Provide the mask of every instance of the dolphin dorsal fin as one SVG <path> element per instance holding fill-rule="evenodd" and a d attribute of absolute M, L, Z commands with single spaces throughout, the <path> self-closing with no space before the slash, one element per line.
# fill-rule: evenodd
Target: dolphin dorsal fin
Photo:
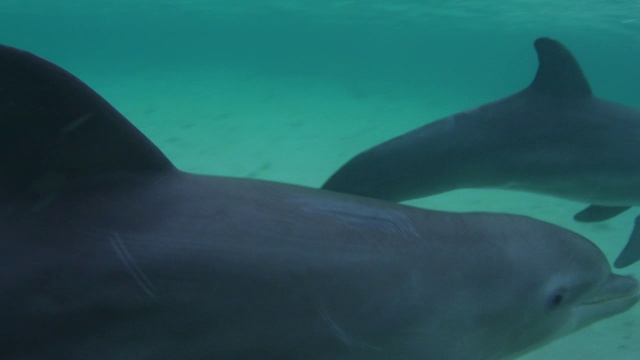
<path fill-rule="evenodd" d="M 174 167 L 164 155 L 139 131 L 105 100 L 77 78 L 61 68 L 30 53 L 0 44 L 0 196 L 26 196 L 33 192 L 42 192 L 44 182 L 50 187 L 65 180 L 87 176 L 99 176 L 111 173 L 144 173 L 174 171 Z"/>
<path fill-rule="evenodd" d="M 569 97 L 592 96 L 591 88 L 581 69 L 579 64 L 571 53 L 567 48 L 557 41 L 549 38 L 539 38 L 534 43 L 537 53 L 539 61 L 539 65 L 537 73 L 529 88 L 537 92 L 557 96 Z"/>

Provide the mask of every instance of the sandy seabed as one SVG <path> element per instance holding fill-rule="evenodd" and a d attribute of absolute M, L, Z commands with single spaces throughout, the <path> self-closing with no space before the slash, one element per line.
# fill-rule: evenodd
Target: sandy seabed
<path fill-rule="evenodd" d="M 180 169 L 192 172 L 273 180 L 302 185 L 318 187 L 343 163 L 362 150 L 435 119 L 478 105 L 490 99 L 460 99 L 437 89 L 424 89 L 414 92 L 361 81 L 331 81 L 310 77 L 283 77 L 246 70 L 230 69 L 166 71 L 150 71 L 142 73 L 109 75 L 90 73 L 78 75 L 109 101 L 156 143 Z M 490 190 L 463 190 L 410 202 L 414 206 L 447 211 L 491 211 L 523 214 L 554 223 L 583 234 L 599 245 L 612 261 L 624 245 L 638 211 L 634 209 L 606 222 L 594 224 L 578 224 L 571 217 L 586 205 L 555 198 L 517 192 Z M 640 353 L 640 305 L 631 311 L 595 324 L 570 336 L 555 342 L 522 358 L 526 360 L 554 359 L 579 360 L 598 359 L 637 360 Z M 621 272 L 640 276 L 640 263 Z"/>

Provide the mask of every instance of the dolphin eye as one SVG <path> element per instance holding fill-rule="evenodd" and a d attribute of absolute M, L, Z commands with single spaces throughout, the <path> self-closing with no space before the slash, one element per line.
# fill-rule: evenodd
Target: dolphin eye
<path fill-rule="evenodd" d="M 550 298 L 549 299 L 548 308 L 551 310 L 555 310 L 565 302 L 565 291 L 566 290 L 562 289 L 561 290 L 557 290 L 551 294 Z"/>

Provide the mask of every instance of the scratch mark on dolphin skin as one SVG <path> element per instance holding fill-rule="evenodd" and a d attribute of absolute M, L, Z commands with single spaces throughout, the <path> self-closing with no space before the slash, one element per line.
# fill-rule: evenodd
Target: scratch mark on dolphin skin
<path fill-rule="evenodd" d="M 148 296 L 157 301 L 159 301 L 153 290 L 156 288 L 153 284 L 139 267 L 125 246 L 118 234 L 114 231 L 113 236 L 109 237 L 110 242 L 117 254 L 129 273 Z"/>
<path fill-rule="evenodd" d="M 82 125 L 88 121 L 92 116 L 92 114 L 86 114 L 82 116 L 69 122 L 66 126 L 59 131 L 59 135 L 65 135 L 75 130 Z"/>
<path fill-rule="evenodd" d="M 43 210 L 53 202 L 57 196 L 59 191 L 64 185 L 66 181 L 66 176 L 54 171 L 50 171 L 41 176 L 30 184 L 29 190 L 38 196 L 38 199 L 32 207 L 32 212 L 39 212 Z"/>
<path fill-rule="evenodd" d="M 338 339 L 346 345 L 351 348 L 356 348 L 373 350 L 378 352 L 384 349 L 381 347 L 375 346 L 368 343 L 364 341 L 356 339 L 350 335 L 331 318 L 327 311 L 326 307 L 321 304 L 319 309 L 322 319 L 326 321 L 328 325 L 335 334 Z"/>
<path fill-rule="evenodd" d="M 381 210 L 360 206 L 353 204 L 347 204 L 339 202 L 325 201 L 305 201 L 305 199 L 296 199 L 291 202 L 302 203 L 302 209 L 305 211 L 325 214 L 336 218 L 348 226 L 359 228 L 363 226 L 376 227 L 385 232 L 399 234 L 404 237 L 412 237 L 421 238 L 411 219 L 401 212 L 387 209 Z"/>

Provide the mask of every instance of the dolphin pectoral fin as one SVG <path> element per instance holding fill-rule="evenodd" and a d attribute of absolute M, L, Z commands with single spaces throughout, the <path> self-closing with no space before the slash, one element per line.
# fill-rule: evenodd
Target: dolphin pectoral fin
<path fill-rule="evenodd" d="M 629 209 L 631 206 L 611 206 L 591 205 L 574 215 L 574 220 L 581 222 L 597 222 L 607 220 L 616 216 Z"/>
<path fill-rule="evenodd" d="M 626 245 L 616 260 L 615 259 L 614 266 L 617 268 L 623 268 L 631 265 L 640 260 L 640 215 L 635 220 L 634 227 L 628 241 Z"/>

